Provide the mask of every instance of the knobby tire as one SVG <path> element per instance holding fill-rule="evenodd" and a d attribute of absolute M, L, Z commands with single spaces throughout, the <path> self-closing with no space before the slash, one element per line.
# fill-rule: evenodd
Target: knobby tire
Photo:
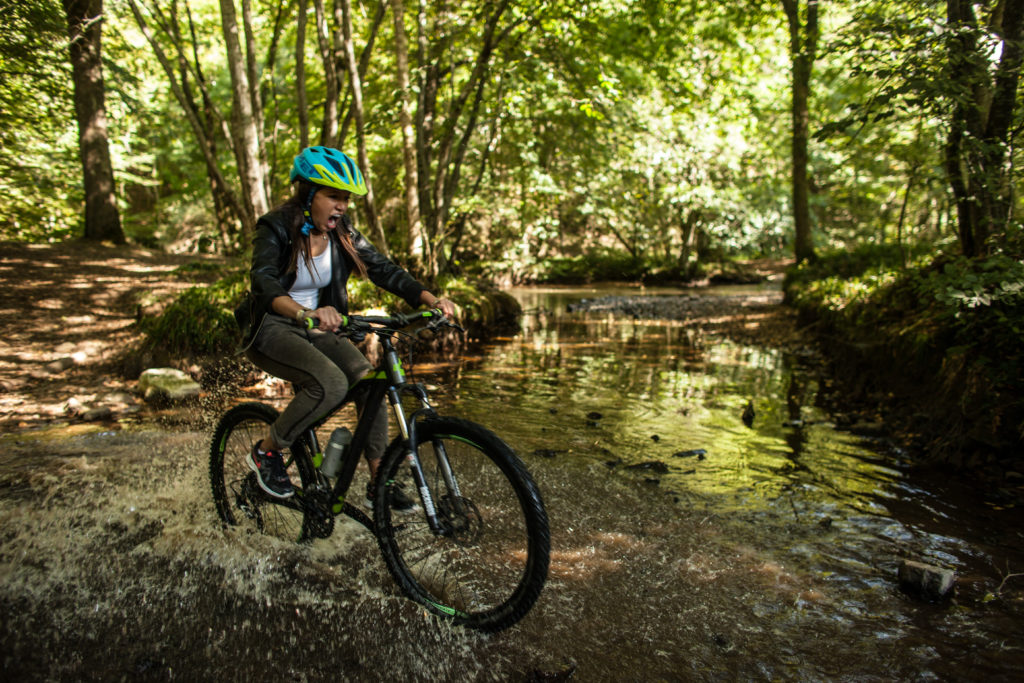
<path fill-rule="evenodd" d="M 547 577 L 550 549 L 550 538 L 546 511 L 535 483 L 511 448 L 485 427 L 457 418 L 432 418 L 417 425 L 418 457 L 446 532 L 434 535 L 421 509 L 411 514 L 391 510 L 389 493 L 392 486 L 400 482 L 409 497 L 420 500 L 408 471 L 406 453 L 398 440 L 385 453 L 375 486 L 374 513 L 377 539 L 389 571 L 403 592 L 436 616 L 491 633 L 508 628 L 524 617 L 538 598 Z M 461 495 L 456 497 L 448 490 L 435 454 L 439 443 L 447 452 Z"/>

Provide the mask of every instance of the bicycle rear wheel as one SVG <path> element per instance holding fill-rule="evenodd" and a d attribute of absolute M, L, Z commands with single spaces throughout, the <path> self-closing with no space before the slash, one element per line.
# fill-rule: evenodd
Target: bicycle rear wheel
<path fill-rule="evenodd" d="M 439 534 L 430 529 L 425 513 L 404 514 L 389 507 L 389 491 L 399 477 L 408 482 L 407 457 L 398 441 L 386 453 L 375 487 L 374 514 L 378 542 L 390 573 L 407 596 L 425 606 L 433 614 L 484 631 L 499 631 L 518 622 L 535 603 L 546 580 L 549 561 L 550 541 L 546 511 L 536 486 L 513 450 L 483 426 L 455 418 L 434 418 L 417 425 L 418 455 L 442 528 Z M 445 476 L 446 462 L 454 476 Z"/>
<path fill-rule="evenodd" d="M 214 501 L 220 518 L 227 524 L 250 527 L 255 531 L 291 541 L 308 539 L 303 490 L 313 481 L 312 466 L 301 457 L 286 460 L 290 475 L 298 472 L 302 485 L 291 498 L 281 499 L 268 495 L 258 485 L 255 472 L 249 468 L 246 460 L 254 444 L 266 434 L 268 426 L 276 420 L 279 412 L 266 404 L 250 403 L 234 407 L 222 417 L 213 435 L 210 456 L 210 478 Z"/>

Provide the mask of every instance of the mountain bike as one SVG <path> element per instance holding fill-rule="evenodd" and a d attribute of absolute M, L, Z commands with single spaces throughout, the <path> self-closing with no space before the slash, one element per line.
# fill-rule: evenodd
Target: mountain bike
<path fill-rule="evenodd" d="M 279 413 L 266 403 L 246 403 L 230 409 L 220 418 L 211 443 L 210 476 L 217 513 L 227 525 L 246 525 L 260 532 L 306 543 L 331 536 L 337 515 L 347 515 L 374 533 L 387 568 L 404 594 L 438 617 L 487 632 L 500 631 L 518 622 L 534 606 L 548 575 L 550 540 L 546 511 L 536 484 L 514 451 L 490 430 L 467 420 L 439 415 L 430 403 L 425 386 L 408 380 L 396 343 L 408 345 L 410 357 L 418 334 L 454 326 L 437 309 L 408 315 L 380 316 L 345 316 L 339 332 L 357 340 L 368 334 L 377 335 L 383 352 L 381 363 L 368 375 L 353 385 L 341 404 L 310 427 L 285 453 L 286 466 L 295 487 L 295 495 L 282 499 L 265 494 L 244 459 Z M 372 520 L 347 497 L 376 412 L 387 397 L 399 432 L 386 449 L 372 487 Z M 360 396 L 363 408 L 336 477 L 329 477 L 320 470 L 323 458 L 317 431 L 336 413 Z M 393 509 L 391 491 L 403 481 L 413 484 L 419 507 L 412 514 Z M 407 330 L 416 322 L 426 323 L 413 333 Z M 403 399 L 415 408 L 406 416 Z"/>

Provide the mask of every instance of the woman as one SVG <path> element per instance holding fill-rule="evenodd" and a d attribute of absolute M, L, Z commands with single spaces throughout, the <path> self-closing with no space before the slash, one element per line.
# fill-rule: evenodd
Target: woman
<path fill-rule="evenodd" d="M 295 494 L 281 453 L 313 423 L 340 403 L 351 386 L 373 368 L 360 351 L 348 339 L 334 335 L 347 311 L 346 281 L 354 271 L 414 306 L 439 307 L 446 316 L 454 316 L 454 304 L 446 299 L 438 299 L 413 277 L 380 254 L 352 225 L 347 213 L 351 195 L 366 195 L 365 179 L 351 158 L 338 150 L 319 146 L 305 149 L 295 158 L 290 178 L 295 188 L 292 198 L 257 220 L 251 271 L 251 296 L 236 312 L 247 357 L 262 370 L 296 385 L 296 395 L 261 440 L 254 444 L 247 463 L 257 474 L 260 487 L 272 496 L 285 498 Z M 365 450 L 372 481 L 387 441 L 387 410 L 379 409 Z M 397 490 L 392 505 L 397 508 L 413 508 L 413 502 Z M 306 330 L 306 318 L 318 318 L 319 324 L 315 330 Z"/>

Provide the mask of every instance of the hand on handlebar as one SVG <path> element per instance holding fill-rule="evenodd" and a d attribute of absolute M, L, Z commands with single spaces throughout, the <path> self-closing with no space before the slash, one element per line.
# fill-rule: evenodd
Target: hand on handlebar
<path fill-rule="evenodd" d="M 344 319 L 342 315 L 332 306 L 324 306 L 311 312 L 310 317 L 318 321 L 317 325 L 317 329 L 324 331 L 336 332 L 343 323 Z"/>
<path fill-rule="evenodd" d="M 446 298 L 442 298 L 436 300 L 431 308 L 438 309 L 444 314 L 446 318 L 451 319 L 455 317 L 455 304 L 450 300 Z"/>

